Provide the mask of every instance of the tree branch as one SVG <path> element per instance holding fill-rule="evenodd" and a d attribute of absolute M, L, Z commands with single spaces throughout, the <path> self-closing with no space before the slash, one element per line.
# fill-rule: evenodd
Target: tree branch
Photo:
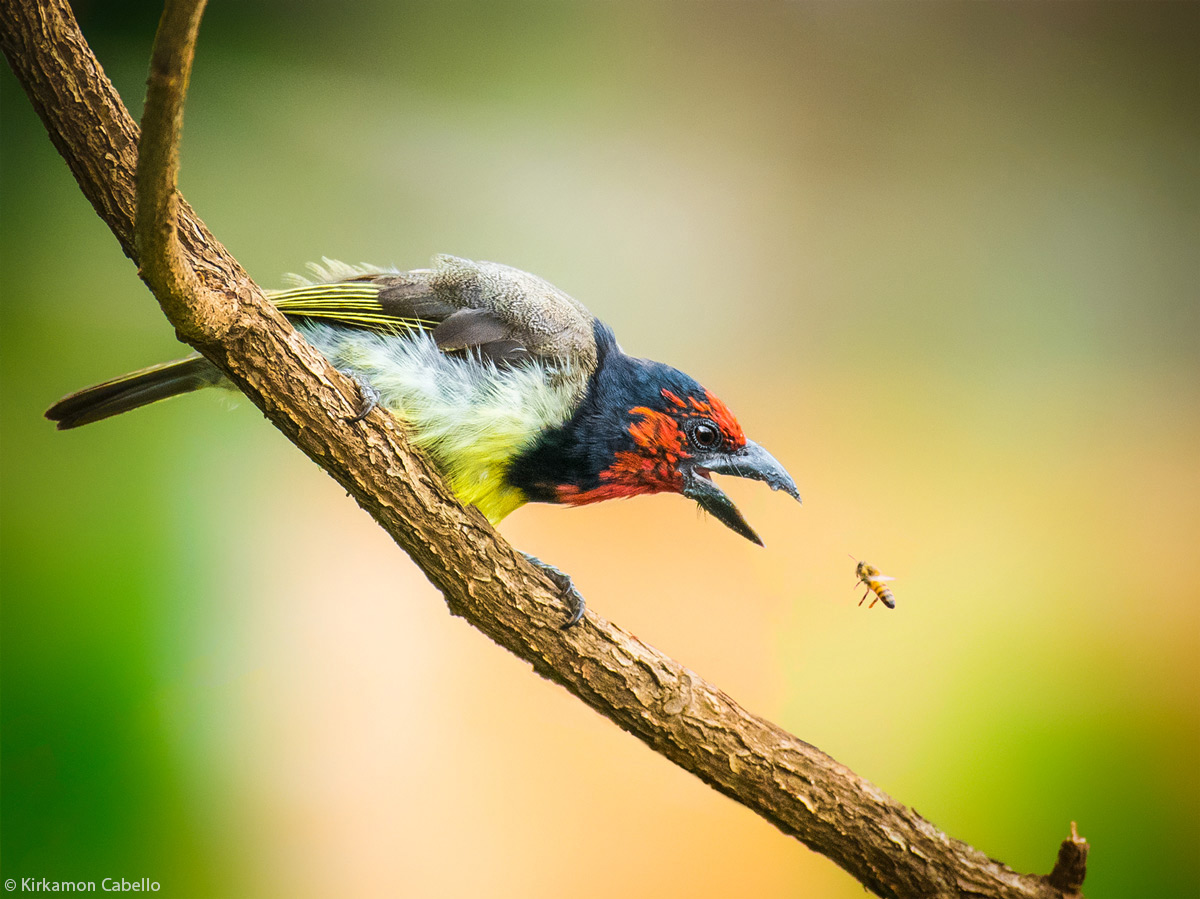
<path fill-rule="evenodd" d="M 499 537 L 475 509 L 461 507 L 436 473 L 411 449 L 398 422 L 380 409 L 350 425 L 357 389 L 300 338 L 176 193 L 178 135 L 195 37 L 204 0 L 169 0 L 155 42 L 138 167 L 138 130 L 81 35 L 66 0 L 0 0 L 2 49 L 83 191 L 138 268 L 181 338 L 216 363 L 290 440 L 334 477 L 413 559 L 444 596 L 451 610 L 660 753 L 838 864 L 872 891 L 884 897 L 991 896 L 1024 899 L 1076 896 L 1082 882 L 1087 845 L 1073 831 L 1051 876 L 1022 875 L 945 833 L 811 745 L 739 707 L 731 698 L 683 666 L 593 614 L 568 632 L 559 629 L 563 611 L 557 589 Z"/>

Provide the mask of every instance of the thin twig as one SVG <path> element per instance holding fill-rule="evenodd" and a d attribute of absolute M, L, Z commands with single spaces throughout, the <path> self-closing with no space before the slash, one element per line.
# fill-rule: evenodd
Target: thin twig
<path fill-rule="evenodd" d="M 178 237 L 179 201 L 177 186 L 179 164 L 178 151 L 182 130 L 184 102 L 189 83 L 197 36 L 206 1 L 186 2 L 167 0 L 154 44 L 138 149 L 136 181 L 135 246 L 143 277 L 184 339 L 202 334 L 191 314 L 203 289 L 186 260 Z M 226 327 L 212 329 L 222 338 L 237 311 L 226 304 L 218 304 L 229 312 L 224 318 Z"/>

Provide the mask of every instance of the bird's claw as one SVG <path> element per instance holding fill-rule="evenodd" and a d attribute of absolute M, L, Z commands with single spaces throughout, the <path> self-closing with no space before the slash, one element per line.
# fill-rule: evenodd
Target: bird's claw
<path fill-rule="evenodd" d="M 522 553 L 526 560 L 549 577 L 561 591 L 561 598 L 571 611 L 570 618 L 559 628 L 566 630 L 579 623 L 584 616 L 586 605 L 583 597 L 575 587 L 570 576 L 554 566 L 544 562 L 528 553 Z"/>
<path fill-rule="evenodd" d="M 376 389 L 355 375 L 350 374 L 351 379 L 355 382 L 360 394 L 360 402 L 355 414 L 344 419 L 347 424 L 353 424 L 363 421 L 369 413 L 380 404 L 380 394 Z"/>

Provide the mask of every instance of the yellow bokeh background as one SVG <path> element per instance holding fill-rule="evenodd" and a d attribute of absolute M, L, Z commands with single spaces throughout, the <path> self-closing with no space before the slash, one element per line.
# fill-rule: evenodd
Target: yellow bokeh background
<path fill-rule="evenodd" d="M 418 268 L 436 251 L 507 262 L 552 280 L 613 326 L 627 351 L 676 364 L 721 396 L 798 481 L 803 507 L 754 483 L 722 480 L 767 545 L 755 548 L 677 497 L 659 496 L 574 510 L 530 505 L 502 523 L 508 540 L 573 574 L 592 609 L 694 669 L 748 707 L 823 749 L 946 831 L 1020 870 L 1048 872 L 1073 819 L 1092 846 L 1089 897 L 1190 897 L 1200 894 L 1200 452 L 1200 115 L 1200 7 L 1191 4 L 553 3 L 212 4 L 202 34 L 184 131 L 182 191 L 215 233 L 265 287 L 320 256 Z M 2 90 L 0 365 L 3 694 L 3 877 L 156 879 L 164 896 L 861 897 L 863 889 L 840 869 L 662 759 L 447 613 L 437 593 L 364 513 L 243 401 L 195 396 L 59 435 L 40 413 L 68 391 L 181 353 L 169 327 L 56 155 L 10 71 Z M 77 4 L 87 36 L 132 111 L 139 112 L 156 4 Z M 896 611 L 858 606 L 851 553 L 895 576 Z"/>

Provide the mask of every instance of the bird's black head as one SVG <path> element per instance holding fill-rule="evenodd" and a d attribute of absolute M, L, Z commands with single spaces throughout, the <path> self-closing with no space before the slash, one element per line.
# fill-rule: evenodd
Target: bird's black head
<path fill-rule="evenodd" d="M 610 329 L 598 323 L 595 335 L 600 354 L 585 396 L 572 418 L 560 427 L 548 430 L 510 465 L 508 480 L 534 500 L 576 505 L 655 492 L 677 492 L 687 496 L 739 534 L 761 545 L 761 541 L 726 494 L 711 481 L 710 472 L 761 480 L 800 499 L 795 484 L 784 468 L 762 447 L 746 438 L 739 423 L 725 404 L 684 373 L 664 364 L 626 356 L 616 345 Z"/>

